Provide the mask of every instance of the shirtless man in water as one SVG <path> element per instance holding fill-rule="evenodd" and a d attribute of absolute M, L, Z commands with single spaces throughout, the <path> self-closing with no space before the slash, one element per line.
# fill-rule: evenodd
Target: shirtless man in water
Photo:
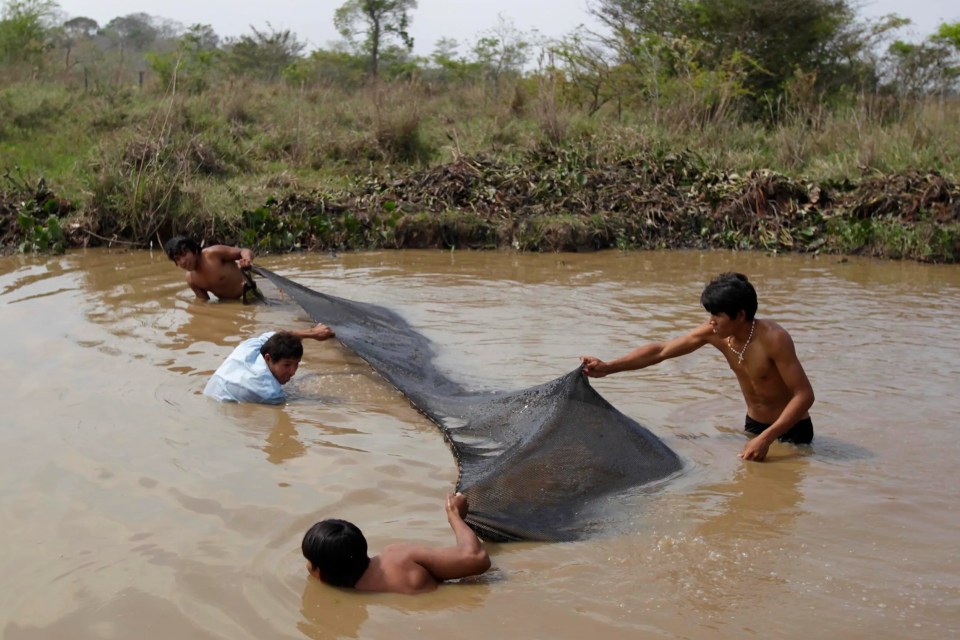
<path fill-rule="evenodd" d="M 212 292 L 218 299 L 241 299 L 247 291 L 256 289 L 251 279 L 245 277 L 241 269 L 248 269 L 251 265 L 255 256 L 250 249 L 233 247 L 225 245 L 213 245 L 202 249 L 192 238 L 178 236 L 171 239 L 164 245 L 164 249 L 170 259 L 178 266 L 187 271 L 186 280 L 198 299 L 209 300 Z"/>
<path fill-rule="evenodd" d="M 583 372 L 589 377 L 601 377 L 618 372 L 645 368 L 665 360 L 688 354 L 709 343 L 722 353 L 737 377 L 748 409 L 744 428 L 754 436 L 744 447 L 738 456 L 745 460 L 763 461 L 773 440 L 805 444 L 811 442 L 814 432 L 808 409 L 814 404 L 814 392 L 795 351 L 793 342 L 786 330 L 772 320 L 754 318 L 758 306 L 756 291 L 745 275 L 737 273 L 724 273 L 713 279 L 703 290 L 700 302 L 710 315 L 709 320 L 685 335 L 660 343 L 652 343 L 639 347 L 622 357 L 607 363 L 593 356 L 582 356 Z"/>
<path fill-rule="evenodd" d="M 417 543 L 401 543 L 388 545 L 372 558 L 368 556 L 367 541 L 359 528 L 346 520 L 328 519 L 317 523 L 307 531 L 302 542 L 302 552 L 307 561 L 307 571 L 314 577 L 331 586 L 353 588 L 359 591 L 400 593 L 413 595 L 433 591 L 444 581 L 482 574 L 490 567 L 490 559 L 484 546 L 464 520 L 468 510 L 468 504 L 464 494 L 448 494 L 445 506 L 448 521 L 457 541 L 453 546 L 433 547 Z"/>

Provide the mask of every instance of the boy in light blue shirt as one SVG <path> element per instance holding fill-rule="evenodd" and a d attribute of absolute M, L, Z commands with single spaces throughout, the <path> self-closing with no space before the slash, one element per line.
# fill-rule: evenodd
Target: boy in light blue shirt
<path fill-rule="evenodd" d="M 321 323 L 310 329 L 270 332 L 241 342 L 215 372 L 204 389 L 204 394 L 220 401 L 280 404 L 286 400 L 282 387 L 296 374 L 303 352 L 302 340 L 307 338 L 323 341 L 336 336 L 332 330 Z"/>

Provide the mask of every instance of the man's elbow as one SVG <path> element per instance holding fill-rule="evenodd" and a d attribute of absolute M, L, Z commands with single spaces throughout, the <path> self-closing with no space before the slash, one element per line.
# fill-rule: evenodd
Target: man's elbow
<path fill-rule="evenodd" d="M 808 388 L 801 392 L 800 395 L 804 406 L 806 410 L 809 410 L 815 402 L 815 395 L 812 387 L 808 387 Z"/>
<path fill-rule="evenodd" d="M 481 546 L 480 548 L 474 550 L 466 551 L 461 558 L 460 563 L 463 577 L 482 574 L 490 568 L 491 562 L 488 554 L 485 548 Z"/>

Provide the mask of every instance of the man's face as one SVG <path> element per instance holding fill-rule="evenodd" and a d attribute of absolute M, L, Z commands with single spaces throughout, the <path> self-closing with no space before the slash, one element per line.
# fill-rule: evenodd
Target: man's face
<path fill-rule="evenodd" d="M 722 312 L 718 314 L 711 314 L 708 322 L 712 327 L 715 334 L 722 338 L 726 338 L 732 335 L 735 329 L 735 321 L 726 314 Z"/>
<path fill-rule="evenodd" d="M 196 254 L 191 251 L 187 251 L 176 257 L 174 261 L 177 266 L 188 271 L 192 271 L 196 269 L 198 258 L 197 254 Z"/>
<path fill-rule="evenodd" d="M 275 361 L 271 359 L 270 354 L 265 354 L 264 359 L 271 372 L 281 385 L 287 384 L 295 374 L 299 366 L 300 360 L 293 358 L 281 358 Z"/>

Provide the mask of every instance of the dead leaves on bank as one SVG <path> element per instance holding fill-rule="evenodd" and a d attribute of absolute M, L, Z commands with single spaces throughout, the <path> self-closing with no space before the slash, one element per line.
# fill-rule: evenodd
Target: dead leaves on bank
<path fill-rule="evenodd" d="M 654 154 L 609 159 L 582 147 L 536 149 L 509 161 L 483 156 L 462 156 L 453 162 L 427 169 L 357 178 L 350 188 L 334 193 L 293 192 L 234 218 L 219 217 L 209 229 L 217 240 L 252 246 L 261 250 L 409 248 L 510 248 L 535 251 L 587 251 L 608 248 L 715 248 L 858 253 L 944 262 L 960 261 L 960 187 L 935 171 L 867 175 L 858 181 L 807 183 L 765 169 L 741 174 L 710 170 L 693 154 Z M 27 195 L 8 189 L 0 192 L 0 227 L 8 244 L 15 239 L 18 214 Z M 124 239 L 148 245 L 155 232 L 149 237 Z M 140 149 L 135 158 L 151 157 L 151 149 Z M 88 215 L 81 224 L 100 224 Z M 295 190 L 295 183 L 277 187 Z"/>
<path fill-rule="evenodd" d="M 935 171 L 868 176 L 855 185 L 848 181 L 818 184 L 802 182 L 764 169 L 743 175 L 705 170 L 692 155 L 634 157 L 607 162 L 572 151 L 532 152 L 513 164 L 482 157 L 462 157 L 450 164 L 391 177 L 371 177 L 339 197 L 345 207 L 374 220 L 380 211 L 402 212 L 396 226 L 396 246 L 492 247 L 511 246 L 518 249 L 548 251 L 581 251 L 612 247 L 631 248 L 725 248 L 808 251 L 821 249 L 830 242 L 831 229 L 844 222 L 883 218 L 907 226 L 918 223 L 950 226 L 960 222 L 960 187 Z M 952 262 L 958 257 L 939 256 Z"/>

